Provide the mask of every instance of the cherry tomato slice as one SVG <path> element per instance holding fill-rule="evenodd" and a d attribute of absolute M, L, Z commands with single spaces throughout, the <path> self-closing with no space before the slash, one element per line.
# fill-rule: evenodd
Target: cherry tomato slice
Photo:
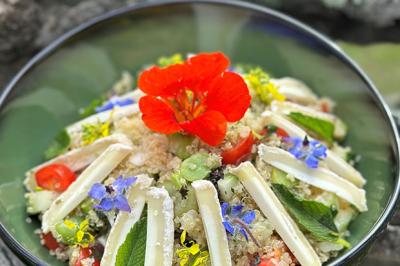
<path fill-rule="evenodd" d="M 258 265 L 259 266 L 276 266 L 276 265 L 271 259 L 267 258 L 263 258 Z"/>
<path fill-rule="evenodd" d="M 73 172 L 66 166 L 62 164 L 51 164 L 38 170 L 35 175 L 36 181 L 39 187 L 44 189 L 56 191 L 61 192 L 65 191 L 69 186 L 72 183 L 76 180 L 76 176 L 74 172 Z"/>
<path fill-rule="evenodd" d="M 45 233 L 47 234 L 42 233 L 41 236 L 44 242 L 44 245 L 50 250 L 54 250 L 61 246 L 60 245 L 57 241 L 53 236 L 51 233 Z"/>
<path fill-rule="evenodd" d="M 93 256 L 94 252 L 92 248 L 80 248 L 79 256 L 77 260 L 74 265 L 75 266 L 84 266 L 81 263 L 81 261 L 88 258 Z M 93 261 L 92 266 L 100 266 L 100 261 L 96 259 L 94 259 L 94 263 Z"/>
<path fill-rule="evenodd" d="M 280 128 L 277 128 L 276 133 L 279 137 L 284 138 L 289 137 L 288 133 L 284 130 Z"/>
<path fill-rule="evenodd" d="M 251 154 L 252 147 L 256 140 L 255 139 L 252 133 L 250 133 L 248 137 L 239 142 L 237 145 L 230 149 L 226 150 L 221 153 L 222 160 L 224 164 L 237 164 L 246 159 L 247 156 Z"/>

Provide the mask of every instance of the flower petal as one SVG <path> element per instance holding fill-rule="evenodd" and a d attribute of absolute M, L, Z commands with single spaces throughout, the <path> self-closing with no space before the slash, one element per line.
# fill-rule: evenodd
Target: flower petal
<path fill-rule="evenodd" d="M 131 210 L 131 209 L 127 200 L 125 196 L 123 195 L 117 195 L 114 199 L 114 204 L 115 208 L 116 208 L 123 211 L 130 212 Z"/>
<path fill-rule="evenodd" d="M 248 225 L 254 221 L 255 217 L 255 212 L 253 211 L 247 211 L 241 218 L 241 219 L 244 223 L 248 224 Z"/>
<path fill-rule="evenodd" d="M 208 88 L 209 89 L 205 104 L 208 108 L 208 110 L 213 110 L 217 111 L 221 113 L 225 116 L 226 120 L 230 122 L 234 122 L 240 120 L 244 115 L 246 111 L 250 105 L 251 98 L 248 87 L 242 77 L 235 73 L 231 72 L 224 72 L 222 76 L 218 77 L 212 81 Z"/>
<path fill-rule="evenodd" d="M 99 201 L 103 199 L 106 195 L 107 194 L 105 186 L 99 183 L 98 183 L 93 184 L 93 185 L 88 193 L 89 196 L 94 199 Z"/>
<path fill-rule="evenodd" d="M 232 217 L 236 217 L 240 215 L 242 211 L 244 206 L 242 205 L 234 205 L 236 206 L 232 206 L 231 211 L 230 213 Z"/>
<path fill-rule="evenodd" d="M 227 210 L 229 206 L 230 205 L 226 202 L 223 202 L 221 205 L 221 213 L 223 217 L 226 215 L 227 215 Z"/>
<path fill-rule="evenodd" d="M 94 207 L 100 209 L 104 211 L 109 211 L 113 209 L 114 207 L 114 203 L 113 199 L 109 198 L 103 198 L 100 203 L 99 205 L 95 205 Z"/>
<path fill-rule="evenodd" d="M 245 238 L 247 242 L 248 240 L 248 236 L 244 228 L 242 227 L 240 227 L 239 231 Z"/>
<path fill-rule="evenodd" d="M 166 68 L 161 68 L 157 66 L 154 66 L 146 70 L 141 73 L 138 79 L 138 87 L 144 92 L 149 95 L 156 96 L 166 97 L 173 96 L 178 93 L 180 89 L 184 88 L 187 84 L 185 83 L 188 79 L 190 71 L 188 71 L 187 65 L 183 64 L 176 64 L 170 66 Z"/>
<path fill-rule="evenodd" d="M 231 223 L 227 221 L 223 221 L 223 223 L 222 221 L 223 225 L 227 232 L 228 232 L 232 235 L 234 235 L 235 231 L 235 230 Z"/>
<path fill-rule="evenodd" d="M 216 77 L 219 76 L 226 70 L 230 63 L 228 58 L 224 54 L 220 52 L 214 52 L 212 53 L 200 53 L 196 55 L 191 57 L 187 61 L 188 66 L 189 64 L 190 70 L 190 74 L 193 74 L 197 80 L 201 82 L 205 82 L 210 81 Z"/>
<path fill-rule="evenodd" d="M 310 155 L 306 157 L 304 161 L 309 168 L 318 168 L 319 160 L 315 157 L 312 155 Z"/>
<path fill-rule="evenodd" d="M 181 130 L 181 128 L 177 122 L 173 111 L 168 105 L 159 99 L 155 97 L 151 96 L 143 96 L 139 102 L 139 107 L 142 113 L 142 119 L 146 126 L 152 130 L 161 133 L 166 134 L 170 134 L 175 133 Z"/>
<path fill-rule="evenodd" d="M 225 118 L 220 112 L 214 111 L 207 111 L 201 115 L 194 120 L 181 123 L 180 125 L 185 131 L 189 133 L 197 136 L 206 143 L 211 146 L 216 146 L 222 142 L 225 136 L 227 128 L 227 123 Z"/>

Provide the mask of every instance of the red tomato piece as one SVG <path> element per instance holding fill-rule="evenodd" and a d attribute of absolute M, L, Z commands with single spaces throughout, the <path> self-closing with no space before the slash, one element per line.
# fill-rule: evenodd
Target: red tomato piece
<path fill-rule="evenodd" d="M 328 103 L 326 102 L 324 102 L 321 104 L 321 108 L 323 112 L 328 112 L 326 113 L 330 112 L 330 108 Z"/>
<path fill-rule="evenodd" d="M 267 258 L 263 258 L 258 265 L 259 266 L 276 266 L 276 264 L 271 260 L 273 259 Z"/>
<path fill-rule="evenodd" d="M 70 185 L 72 183 L 76 180 L 76 176 L 74 172 L 69 169 L 66 165 L 62 164 L 51 164 L 40 169 L 36 172 L 35 177 L 38 186 L 44 189 L 56 191 L 61 192 L 65 191 Z"/>
<path fill-rule="evenodd" d="M 277 128 L 276 133 L 279 137 L 284 138 L 289 137 L 288 133 L 284 130 L 280 128 Z"/>
<path fill-rule="evenodd" d="M 84 266 L 81 263 L 81 261 L 88 258 L 93 256 L 94 252 L 92 249 L 93 248 L 80 248 L 79 256 L 76 262 L 75 262 L 74 266 Z M 92 262 L 92 266 L 100 266 L 100 261 L 96 259 L 95 259 L 93 263 Z"/>
<path fill-rule="evenodd" d="M 61 246 L 60 245 L 57 241 L 53 236 L 51 233 L 45 233 L 47 234 L 42 233 L 41 236 L 44 242 L 44 245 L 50 250 L 54 250 Z"/>
<path fill-rule="evenodd" d="M 251 153 L 252 147 L 253 145 L 256 141 L 252 133 L 250 133 L 248 137 L 239 142 L 237 145 L 230 149 L 226 150 L 221 153 L 222 160 L 224 164 L 237 164 L 246 159 Z"/>

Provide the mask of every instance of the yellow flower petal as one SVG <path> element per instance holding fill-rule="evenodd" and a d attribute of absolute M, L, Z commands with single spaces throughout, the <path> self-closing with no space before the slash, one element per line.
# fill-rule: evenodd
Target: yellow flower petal
<path fill-rule="evenodd" d="M 80 224 L 79 227 L 80 230 L 85 231 L 88 229 L 89 223 L 88 219 L 83 220 Z"/>
<path fill-rule="evenodd" d="M 190 254 L 195 255 L 200 252 L 199 244 L 191 244 L 193 245 L 189 247 L 189 250 Z"/>
<path fill-rule="evenodd" d="M 187 233 L 185 229 L 181 234 L 180 239 L 182 245 L 185 246 L 184 241 L 185 243 L 186 237 L 186 235 Z"/>
<path fill-rule="evenodd" d="M 67 219 L 63 221 L 65 222 L 64 223 L 67 227 L 67 228 L 71 230 L 75 228 L 76 226 L 76 224 L 72 221 Z"/>
<path fill-rule="evenodd" d="M 82 230 L 78 230 L 78 232 L 76 234 L 77 243 L 81 243 L 85 234 Z"/>
<path fill-rule="evenodd" d="M 209 259 L 209 255 L 208 251 L 202 251 L 195 259 L 192 265 L 193 266 L 205 266 L 207 263 Z"/>

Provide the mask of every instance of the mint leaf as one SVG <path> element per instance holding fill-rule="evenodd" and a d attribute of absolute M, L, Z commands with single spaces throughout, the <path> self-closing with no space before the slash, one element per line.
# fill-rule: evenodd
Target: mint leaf
<path fill-rule="evenodd" d="M 128 234 L 124 242 L 118 250 L 116 260 L 115 266 L 140 266 L 144 265 L 145 261 L 146 244 L 147 224 L 147 217 L 144 217 L 137 221 L 134 225 Z"/>
<path fill-rule="evenodd" d="M 338 232 L 334 222 L 334 218 L 336 214 L 332 209 L 317 201 L 307 200 L 299 198 L 290 192 L 288 188 L 280 184 L 272 184 L 273 190 L 282 203 L 291 215 L 302 228 L 303 229 L 311 234 L 320 241 L 330 241 L 334 242 L 339 240 Z"/>
<path fill-rule="evenodd" d="M 96 113 L 96 108 L 102 106 L 106 98 L 103 96 L 97 99 L 92 100 L 88 106 L 84 108 L 81 108 L 79 112 L 81 118 L 85 118 Z"/>
<path fill-rule="evenodd" d="M 69 148 L 71 140 L 69 135 L 65 129 L 64 129 L 60 132 L 59 132 L 53 141 L 46 150 L 44 154 L 46 160 L 49 160 L 63 153 Z"/>
<path fill-rule="evenodd" d="M 334 142 L 333 141 L 334 135 L 334 126 L 331 122 L 327 121 L 317 118 L 305 115 L 301 113 L 297 112 L 292 112 L 287 116 L 296 123 L 303 127 L 308 131 L 310 131 L 319 137 L 325 140 L 330 143 Z"/>

